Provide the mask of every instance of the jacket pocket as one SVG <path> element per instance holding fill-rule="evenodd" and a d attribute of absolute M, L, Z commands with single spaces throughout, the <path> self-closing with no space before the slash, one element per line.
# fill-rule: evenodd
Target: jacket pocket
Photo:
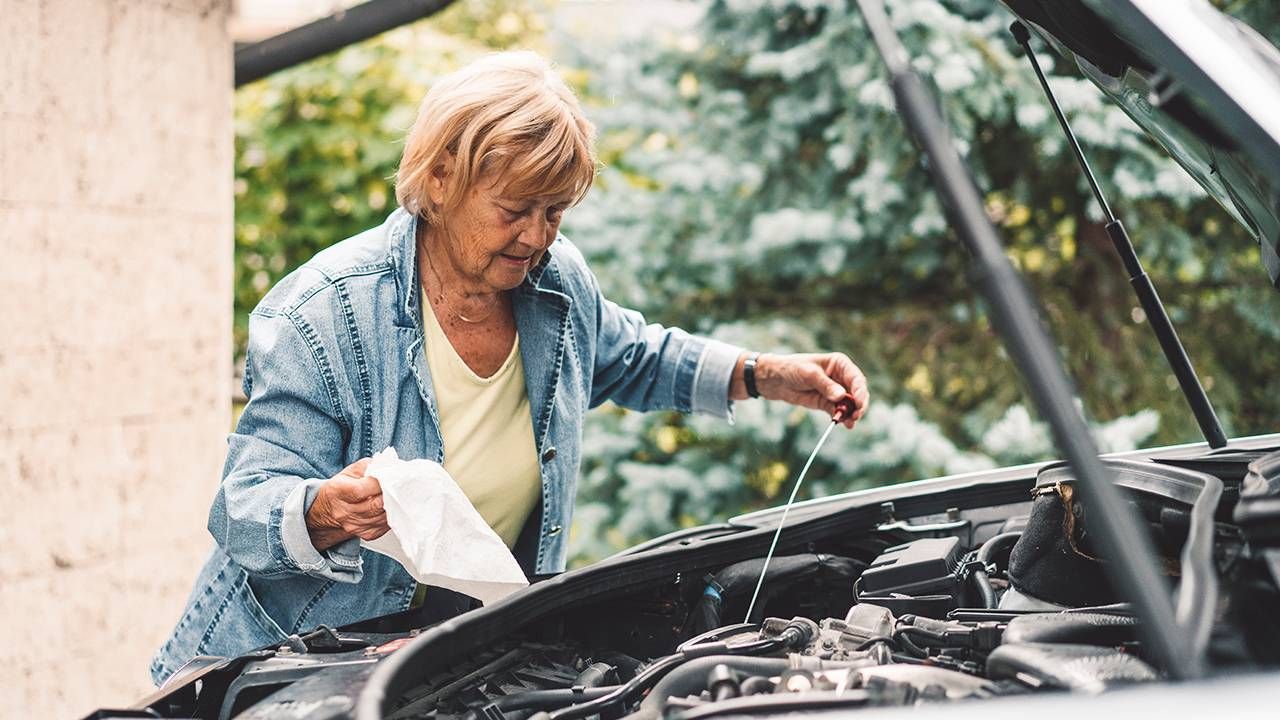
<path fill-rule="evenodd" d="M 231 585 L 224 599 L 204 630 L 195 654 L 234 657 L 263 646 L 283 641 L 287 635 L 262 607 L 251 586 L 247 572 L 233 563 L 229 563 L 226 570 L 231 576 Z"/>
<path fill-rule="evenodd" d="M 264 609 L 250 587 L 248 574 L 238 565 L 228 559 L 220 567 L 207 565 L 199 580 L 183 614 L 169 639 L 155 655 L 151 668 L 152 679 L 158 684 L 196 655 L 210 655 L 234 657 L 263 646 L 282 641 L 286 635 Z"/>

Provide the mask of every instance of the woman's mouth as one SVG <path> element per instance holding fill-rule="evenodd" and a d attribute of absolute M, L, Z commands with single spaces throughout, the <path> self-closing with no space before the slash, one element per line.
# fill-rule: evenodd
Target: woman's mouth
<path fill-rule="evenodd" d="M 524 267 L 528 265 L 532 256 L 521 256 L 506 254 L 499 254 L 499 258 L 505 263 L 514 267 Z"/>

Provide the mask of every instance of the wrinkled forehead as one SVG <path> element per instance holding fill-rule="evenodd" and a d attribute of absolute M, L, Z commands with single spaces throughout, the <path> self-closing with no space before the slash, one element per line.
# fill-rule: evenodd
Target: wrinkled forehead
<path fill-rule="evenodd" d="M 508 182 L 502 178 L 498 178 L 483 188 L 486 193 L 495 200 L 514 203 L 551 206 L 562 205 L 571 205 L 577 202 L 578 198 L 574 193 L 569 191 L 551 192 L 544 192 L 539 187 L 524 188 L 521 183 L 514 181 Z"/>

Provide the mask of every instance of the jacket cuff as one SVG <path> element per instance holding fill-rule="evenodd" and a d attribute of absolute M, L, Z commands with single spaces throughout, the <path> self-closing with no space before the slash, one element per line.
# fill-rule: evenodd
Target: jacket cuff
<path fill-rule="evenodd" d="M 304 518 L 325 479 L 311 479 L 298 484 L 290 492 L 284 502 L 280 528 L 282 544 L 290 560 L 303 572 L 313 576 L 351 583 L 359 582 L 363 574 L 359 538 L 352 538 L 323 551 L 318 551 L 312 544 Z"/>
<path fill-rule="evenodd" d="M 694 378 L 692 400 L 693 412 L 732 419 L 732 402 L 729 398 L 730 382 L 738 359 L 745 350 L 720 341 L 708 339 L 703 349 Z"/>

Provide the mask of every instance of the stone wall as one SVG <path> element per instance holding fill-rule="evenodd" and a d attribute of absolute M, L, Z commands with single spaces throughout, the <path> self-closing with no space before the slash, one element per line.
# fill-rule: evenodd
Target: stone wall
<path fill-rule="evenodd" d="M 125 706 L 151 690 L 147 669 L 150 655 L 176 620 L 201 560 L 211 541 L 203 525 L 222 462 L 229 417 L 232 227 L 232 48 L 225 28 L 231 0 L 0 0 L 0 339 L 0 636 L 0 717 L 76 717 L 101 706 Z"/>

